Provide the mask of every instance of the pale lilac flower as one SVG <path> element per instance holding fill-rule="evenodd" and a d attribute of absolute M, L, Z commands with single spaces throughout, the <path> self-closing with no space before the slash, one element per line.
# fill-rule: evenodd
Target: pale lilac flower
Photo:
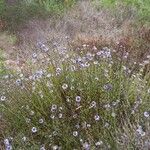
<path fill-rule="evenodd" d="M 61 71 L 61 68 L 56 68 L 56 73 L 59 73 L 57 74 L 61 73 L 62 69 Z"/>
<path fill-rule="evenodd" d="M 111 54 L 110 49 L 106 48 L 102 48 L 104 49 L 96 53 L 98 57 L 99 56 L 103 58 L 111 58 Z"/>
<path fill-rule="evenodd" d="M 96 51 L 97 49 L 97 47 L 95 46 L 93 46 L 92 50 Z"/>
<path fill-rule="evenodd" d="M 95 115 L 94 118 L 97 122 L 98 121 L 100 120 L 100 116 L 99 115 Z"/>
<path fill-rule="evenodd" d="M 90 150 L 90 144 L 88 142 L 84 142 L 86 143 L 83 143 L 83 148 L 86 150 Z"/>
<path fill-rule="evenodd" d="M 73 136 L 77 137 L 78 136 L 78 132 L 77 131 L 73 131 Z"/>
<path fill-rule="evenodd" d="M 31 129 L 33 133 L 36 133 L 37 132 L 37 128 L 36 127 L 32 127 L 32 129 Z"/>
<path fill-rule="evenodd" d="M 112 84 L 108 83 L 103 86 L 104 90 L 109 91 L 111 91 L 113 87 Z"/>
<path fill-rule="evenodd" d="M 34 59 L 37 58 L 37 54 L 35 53 L 33 53 L 32 56 Z"/>
<path fill-rule="evenodd" d="M 45 52 L 48 52 L 49 48 L 44 44 L 41 42 L 40 42 L 36 45 L 40 46 L 38 47 Z"/>
<path fill-rule="evenodd" d="M 144 115 L 147 119 L 150 115 L 150 113 L 146 111 L 145 110 Z"/>
<path fill-rule="evenodd" d="M 5 150 L 12 150 L 12 145 L 11 145 L 9 140 L 7 139 L 4 140 Z"/>
<path fill-rule="evenodd" d="M 77 124 L 74 126 L 78 129 L 81 127 L 79 126 L 81 125 Z"/>
<path fill-rule="evenodd" d="M 17 79 L 16 82 L 16 83 L 18 86 L 22 85 L 22 83 L 21 79 Z"/>
<path fill-rule="evenodd" d="M 81 101 L 81 97 L 80 96 L 76 96 L 76 102 L 80 102 Z"/>

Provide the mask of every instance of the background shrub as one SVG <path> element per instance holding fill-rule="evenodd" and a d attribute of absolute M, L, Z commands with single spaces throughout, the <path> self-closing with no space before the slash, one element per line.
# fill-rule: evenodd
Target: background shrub
<path fill-rule="evenodd" d="M 99 4 L 97 3 L 104 5 L 102 6 L 111 7 L 117 8 L 119 6 L 123 6 L 127 9 L 129 9 L 131 10 L 130 13 L 134 13 L 132 14 L 136 16 L 138 20 L 143 21 L 145 21 L 150 22 L 149 15 L 150 11 L 149 6 L 150 8 L 150 1 L 148 0 L 123 0 L 125 1 L 117 0 L 106 0 L 98 1 L 96 0 L 96 4 Z"/>
<path fill-rule="evenodd" d="M 11 31 L 15 31 L 16 27 L 18 28 L 18 24 L 19 25 L 34 17 L 38 17 L 39 16 L 44 18 L 45 17 L 51 15 L 61 15 L 64 11 L 66 8 L 71 7 L 74 3 L 76 1 L 72 0 L 65 1 L 49 0 L 24 0 L 22 1 L 17 1 L 11 4 L 1 1 L 0 6 L 2 8 L 0 11 L 2 19 L 7 22 L 7 28 Z"/>

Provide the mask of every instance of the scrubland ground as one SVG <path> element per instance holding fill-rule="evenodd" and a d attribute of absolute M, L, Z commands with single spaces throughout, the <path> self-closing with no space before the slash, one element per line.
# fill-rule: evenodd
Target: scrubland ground
<path fill-rule="evenodd" d="M 0 94 L 0 149 L 30 150 L 55 150 L 60 149 L 64 150 L 81 149 L 91 150 L 108 149 L 124 149 L 137 149 L 150 150 L 150 62 L 150 36 L 149 21 L 147 13 L 149 4 L 146 0 L 142 2 L 138 1 L 128 1 L 124 5 L 118 1 L 112 1 L 106 0 L 100 1 L 96 0 L 92 1 L 65 1 L 62 3 L 68 6 L 65 9 L 54 1 L 48 1 L 41 6 L 50 13 L 45 13 L 45 10 L 39 9 L 37 17 L 35 14 L 37 6 L 31 1 L 32 7 L 24 7 L 23 11 L 16 5 L 18 12 L 17 16 L 11 18 L 9 15 L 2 17 L 0 41 L 0 50 L 1 54 L 0 61 L 0 77 L 1 81 Z M 13 13 L 15 1 L 8 1 Z M 34 9 L 33 14 L 27 15 L 25 11 Z"/>

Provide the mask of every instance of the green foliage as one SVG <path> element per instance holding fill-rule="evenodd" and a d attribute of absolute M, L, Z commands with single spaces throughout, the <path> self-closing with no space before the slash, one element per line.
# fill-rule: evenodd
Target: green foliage
<path fill-rule="evenodd" d="M 0 47 L 0 77 L 5 74 L 6 72 L 4 65 L 4 59 L 2 49 Z M 0 78 L 0 79 L 1 79 L 2 78 Z"/>
<path fill-rule="evenodd" d="M 125 6 L 127 8 L 134 9 L 136 12 L 136 16 L 137 14 L 138 19 L 150 22 L 149 16 L 150 12 L 150 1 L 148 0 L 123 0 L 125 1 L 119 0 L 106 0 L 98 1 L 96 0 L 97 4 L 96 2 L 97 5 L 98 3 L 104 5 L 102 6 L 111 7 L 117 8 L 117 6 Z"/>
<path fill-rule="evenodd" d="M 6 1 L 2 0 L 0 2 L 0 20 L 1 18 L 1 17 L 5 9 L 5 2 Z"/>
<path fill-rule="evenodd" d="M 5 5 L 4 6 L 4 2 L 2 3 L 1 3 L 0 7 L 4 8 L 3 9 L 3 11 L 1 11 L 1 15 L 3 19 L 7 22 L 7 25 L 8 29 L 13 30 L 14 30 L 19 27 L 17 26 L 23 23 L 27 20 L 31 19 L 33 17 L 44 17 L 48 15 L 61 15 L 66 8 L 71 7 L 74 3 L 76 1 L 72 0 L 69 0 L 68 3 L 64 2 L 65 1 L 47 0 L 25 0 L 16 2 L 12 5 L 9 4 Z"/>

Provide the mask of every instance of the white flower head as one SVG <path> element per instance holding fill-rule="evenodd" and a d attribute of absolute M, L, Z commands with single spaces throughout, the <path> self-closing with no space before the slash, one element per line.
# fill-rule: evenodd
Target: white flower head
<path fill-rule="evenodd" d="M 91 127 L 91 124 L 88 124 L 86 125 L 88 129 L 89 128 Z"/>
<path fill-rule="evenodd" d="M 5 96 L 1 96 L 0 100 L 3 101 L 7 100 L 6 99 L 6 97 Z"/>
<path fill-rule="evenodd" d="M 39 119 L 39 123 L 41 124 L 45 121 L 42 119 L 43 118 Z"/>
<path fill-rule="evenodd" d="M 50 73 L 49 74 L 48 73 L 46 77 L 49 78 L 52 76 Z"/>
<path fill-rule="evenodd" d="M 94 144 L 97 146 L 99 146 L 103 144 L 103 142 L 101 141 L 99 141 Z"/>
<path fill-rule="evenodd" d="M 52 150 L 57 150 L 59 147 L 56 145 L 55 144 L 52 148 Z"/>
<path fill-rule="evenodd" d="M 22 139 L 24 142 L 27 140 L 27 137 L 24 136 Z"/>
<path fill-rule="evenodd" d="M 30 113 L 31 117 L 32 116 L 36 113 L 35 112 L 31 110 Z"/>
<path fill-rule="evenodd" d="M 68 87 L 68 85 L 64 83 L 62 86 L 63 90 L 66 90 Z"/>
<path fill-rule="evenodd" d="M 89 108 L 95 108 L 96 106 L 96 102 L 94 101 L 92 101 Z"/>
<path fill-rule="evenodd" d="M 62 116 L 62 113 L 59 113 L 58 116 L 60 118 L 62 118 L 63 114 Z"/>
<path fill-rule="evenodd" d="M 141 136 L 145 136 L 146 133 L 143 131 L 142 126 L 138 126 L 138 129 L 135 131 Z"/>
<path fill-rule="evenodd" d="M 77 137 L 78 136 L 78 132 L 77 131 L 73 131 L 73 136 Z"/>
<path fill-rule="evenodd" d="M 51 114 L 50 117 L 52 119 L 56 118 L 55 117 L 55 115 Z"/>
<path fill-rule="evenodd" d="M 113 111 L 111 115 L 113 117 L 115 117 L 116 115 Z"/>
<path fill-rule="evenodd" d="M 57 105 L 55 104 L 53 104 L 51 108 L 51 112 L 52 111 L 57 109 Z"/>

